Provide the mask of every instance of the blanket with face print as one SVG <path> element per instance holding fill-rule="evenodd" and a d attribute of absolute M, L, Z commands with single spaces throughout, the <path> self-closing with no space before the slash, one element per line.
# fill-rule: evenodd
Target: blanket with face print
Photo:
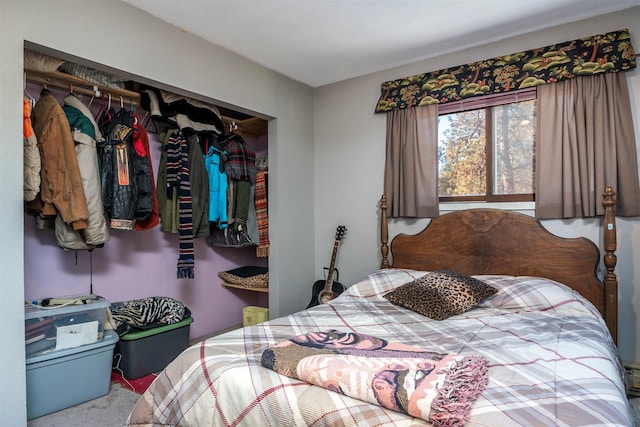
<path fill-rule="evenodd" d="M 432 422 L 436 426 L 462 425 L 468 418 L 471 406 L 487 384 L 488 378 L 487 361 L 481 357 L 438 353 L 368 335 L 331 329 L 296 336 L 263 350 L 261 361 L 262 365 L 283 375 L 301 380 L 345 395 Z"/>

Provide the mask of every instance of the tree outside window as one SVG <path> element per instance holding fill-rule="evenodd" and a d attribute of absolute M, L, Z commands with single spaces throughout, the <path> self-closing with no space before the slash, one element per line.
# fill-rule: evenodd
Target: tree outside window
<path fill-rule="evenodd" d="M 439 197 L 441 201 L 522 201 L 533 200 L 534 167 L 535 109 L 535 100 L 531 100 L 441 115 L 438 124 Z"/>

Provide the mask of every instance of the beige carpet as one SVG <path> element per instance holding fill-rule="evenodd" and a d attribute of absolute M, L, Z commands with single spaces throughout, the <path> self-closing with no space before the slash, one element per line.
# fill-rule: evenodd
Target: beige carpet
<path fill-rule="evenodd" d="M 110 393 L 105 396 L 80 404 L 76 406 L 28 421 L 27 427 L 84 427 L 88 426 L 103 427 L 123 427 L 129 414 L 139 399 L 140 395 L 112 381 Z M 634 416 L 634 427 L 640 427 L 640 398 L 630 399 L 631 408 Z"/>
<path fill-rule="evenodd" d="M 640 427 L 640 397 L 638 398 L 630 399 L 629 401 L 631 406 L 632 412 L 634 419 L 634 427 Z"/>
<path fill-rule="evenodd" d="M 129 414 L 140 397 L 140 395 L 124 387 L 117 383 L 111 382 L 110 392 L 106 395 L 96 399 L 56 412 L 37 418 L 28 421 L 27 427 L 85 427 L 89 426 L 102 427 L 123 427 Z"/>

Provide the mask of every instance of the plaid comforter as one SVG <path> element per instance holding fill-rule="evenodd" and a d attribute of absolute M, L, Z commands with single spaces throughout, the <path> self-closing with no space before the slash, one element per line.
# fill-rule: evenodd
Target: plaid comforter
<path fill-rule="evenodd" d="M 390 303 L 382 297 L 386 292 L 423 274 L 412 270 L 391 269 L 376 272 L 328 303 L 255 326 L 239 329 L 202 342 L 187 349 L 158 376 L 130 414 L 128 425 L 135 426 L 330 426 L 412 426 L 431 425 L 427 422 L 282 375 L 261 366 L 260 357 L 265 348 L 294 336 L 321 329 L 352 331 L 443 353 L 480 356 L 487 359 L 489 382 L 471 410 L 468 426 L 633 426 L 623 380 L 622 365 L 607 328 L 596 309 L 578 294 L 565 286 L 540 278 L 500 276 L 474 276 L 500 289 L 495 295 L 467 313 L 441 321 L 434 321 Z"/>

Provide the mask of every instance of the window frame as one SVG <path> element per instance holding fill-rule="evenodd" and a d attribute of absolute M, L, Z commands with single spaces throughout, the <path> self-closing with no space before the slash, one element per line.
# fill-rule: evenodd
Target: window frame
<path fill-rule="evenodd" d="M 486 140 L 492 142 L 485 145 L 487 151 L 486 164 L 486 181 L 487 189 L 493 191 L 493 167 L 494 158 L 493 147 L 493 110 L 491 107 L 514 103 L 537 100 L 537 89 L 534 87 L 505 93 L 480 96 L 469 99 L 452 102 L 438 106 L 438 116 L 479 109 L 485 109 L 485 117 L 486 125 L 485 130 Z M 535 201 L 535 187 L 534 192 L 530 194 L 502 194 L 498 195 L 492 194 L 488 194 L 481 196 L 442 196 L 438 195 L 439 202 L 496 202 L 500 203 L 509 202 L 530 202 Z M 534 134 L 534 147 L 537 138 L 537 134 Z"/>

